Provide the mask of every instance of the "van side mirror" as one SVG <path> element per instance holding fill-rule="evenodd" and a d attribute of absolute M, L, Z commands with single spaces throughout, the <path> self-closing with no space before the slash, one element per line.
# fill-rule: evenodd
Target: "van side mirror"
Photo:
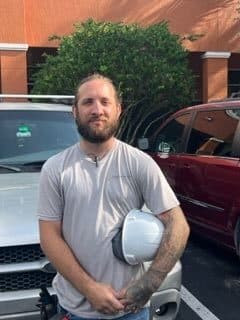
<path fill-rule="evenodd" d="M 148 150 L 149 148 L 149 139 L 147 138 L 139 138 L 137 142 L 138 148 L 142 150 Z"/>

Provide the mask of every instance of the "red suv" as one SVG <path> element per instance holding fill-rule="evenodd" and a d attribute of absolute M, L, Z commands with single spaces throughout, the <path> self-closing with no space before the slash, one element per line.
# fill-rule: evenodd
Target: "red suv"
<path fill-rule="evenodd" d="M 182 207 L 191 226 L 192 230 L 221 244 L 236 251 L 240 256 L 240 139 L 240 100 L 229 100 L 219 102 L 214 102 L 182 109 L 171 116 L 162 124 L 151 139 L 151 147 L 144 146 L 147 151 L 159 165 L 179 199 Z"/>

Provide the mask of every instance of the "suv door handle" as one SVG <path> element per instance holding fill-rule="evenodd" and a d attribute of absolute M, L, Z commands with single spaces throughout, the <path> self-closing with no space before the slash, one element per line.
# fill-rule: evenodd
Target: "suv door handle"
<path fill-rule="evenodd" d="M 176 166 L 176 165 L 172 163 L 167 166 L 170 168 L 175 168 Z"/>
<path fill-rule="evenodd" d="M 191 168 L 191 165 L 187 164 L 183 164 L 183 168 Z"/>

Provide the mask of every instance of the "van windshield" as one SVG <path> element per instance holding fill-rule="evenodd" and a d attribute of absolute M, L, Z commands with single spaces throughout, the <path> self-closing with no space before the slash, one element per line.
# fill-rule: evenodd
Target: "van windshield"
<path fill-rule="evenodd" d="M 59 152 L 80 140 L 79 139 L 79 135 L 71 112 L 66 111 L 30 110 L 0 110 L 0 164 L 5 165 L 24 165 L 32 163 L 42 163 L 48 159 L 51 156 Z"/>

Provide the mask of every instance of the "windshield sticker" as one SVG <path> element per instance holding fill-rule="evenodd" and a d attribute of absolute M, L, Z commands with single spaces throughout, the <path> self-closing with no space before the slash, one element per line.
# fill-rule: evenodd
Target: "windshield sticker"
<path fill-rule="evenodd" d="M 22 125 L 18 127 L 18 132 L 17 130 L 16 136 L 20 138 L 25 137 L 31 137 L 31 132 L 30 128 L 26 125 Z"/>

